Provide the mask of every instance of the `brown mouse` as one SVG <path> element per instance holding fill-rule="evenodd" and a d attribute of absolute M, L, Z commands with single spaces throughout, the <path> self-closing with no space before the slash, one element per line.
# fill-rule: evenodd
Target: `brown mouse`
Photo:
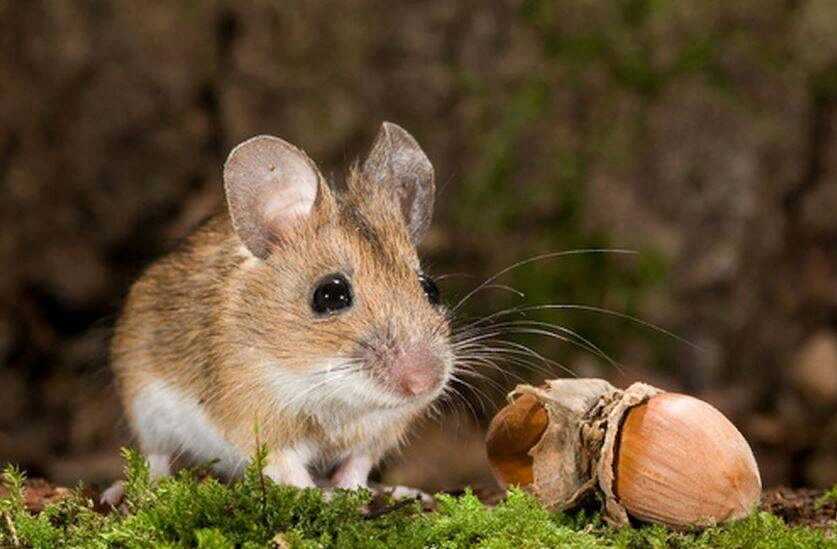
<path fill-rule="evenodd" d="M 431 220 L 434 198 L 434 168 L 413 137 L 397 125 L 384 123 L 365 162 L 350 169 L 341 188 L 327 182 L 307 154 L 282 139 L 265 135 L 250 139 L 233 148 L 222 170 L 228 208 L 193 233 L 178 250 L 151 266 L 131 288 L 112 341 L 112 362 L 124 407 L 140 448 L 148 459 L 153 477 L 168 475 L 176 456 L 195 463 L 210 463 L 221 476 L 237 477 L 261 443 L 269 452 L 264 473 L 278 483 L 302 487 L 322 485 L 344 488 L 366 487 L 368 474 L 387 452 L 398 446 L 410 426 L 443 391 L 452 374 L 454 361 L 448 317 L 435 283 L 422 270 L 416 249 Z M 116 485 L 102 498 L 113 503 L 122 497 Z"/>

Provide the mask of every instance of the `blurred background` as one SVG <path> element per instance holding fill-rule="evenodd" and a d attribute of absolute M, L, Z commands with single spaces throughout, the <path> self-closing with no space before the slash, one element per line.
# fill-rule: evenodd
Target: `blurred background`
<path fill-rule="evenodd" d="M 547 374 L 510 364 L 474 389 L 458 387 L 467 400 L 449 404 L 445 420 L 428 423 L 384 472 L 384 479 L 437 489 L 489 482 L 479 431 L 518 380 L 571 375 L 605 377 L 622 386 L 638 379 L 701 396 L 729 415 L 751 441 L 766 485 L 829 486 L 837 482 L 837 30 L 837 3 L 830 0 L 786 0 L 679 2 L 662 0 L 446 2 L 213 2 L 0 2 L 0 462 L 11 461 L 59 483 L 108 482 L 121 473 L 117 448 L 128 440 L 107 367 L 107 338 L 125 292 L 141 270 L 222 205 L 220 167 L 231 146 L 256 133 L 273 133 L 301 146 L 334 178 L 369 145 L 382 120 L 392 120 L 414 133 L 436 166 L 439 193 L 435 224 L 422 250 L 430 272 L 446 276 L 441 284 L 448 303 L 455 303 L 483 279 L 511 264 L 543 253 L 590 248 L 628 248 L 638 255 L 580 254 L 523 264 L 499 279 L 526 297 L 499 290 L 479 292 L 461 310 L 465 319 L 520 305 L 583 304 L 641 318 L 695 343 L 701 350 L 619 316 L 578 309 L 535 311 L 525 318 L 570 328 L 596 344 L 618 365 L 548 336 L 518 333 L 507 337 L 567 366 Z"/>

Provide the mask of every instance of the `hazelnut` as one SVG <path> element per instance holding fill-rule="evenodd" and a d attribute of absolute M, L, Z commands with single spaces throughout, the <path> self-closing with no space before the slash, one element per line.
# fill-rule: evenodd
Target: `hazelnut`
<path fill-rule="evenodd" d="M 561 510 L 572 507 L 585 496 L 598 491 L 603 501 L 605 518 L 614 525 L 627 525 L 629 516 L 678 528 L 706 526 L 744 517 L 752 511 L 760 498 L 761 480 L 752 451 L 742 435 L 723 414 L 707 403 L 691 396 L 665 392 L 638 382 L 622 392 L 603 380 L 593 379 L 549 380 L 544 387 L 519 386 L 510 395 L 511 403 L 499 412 L 492 422 L 487 437 L 488 458 L 497 479 L 504 486 L 515 484 L 525 487 L 551 508 Z"/>

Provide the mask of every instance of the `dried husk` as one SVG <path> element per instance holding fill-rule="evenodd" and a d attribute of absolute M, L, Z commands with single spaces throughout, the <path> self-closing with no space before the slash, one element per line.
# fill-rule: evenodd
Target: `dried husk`
<path fill-rule="evenodd" d="M 605 436 L 602 420 L 606 420 L 605 410 L 613 405 L 622 393 L 606 381 L 599 379 L 557 379 L 548 381 L 541 388 L 521 384 L 509 396 L 511 404 L 497 415 L 490 426 L 487 441 L 488 456 L 501 485 L 519 484 L 532 492 L 549 507 L 560 511 L 571 507 L 597 485 L 595 468 Z M 548 423 L 539 439 L 531 441 L 532 426 L 527 422 L 528 410 L 537 409 L 532 400 L 533 396 L 548 416 Z M 513 456 L 520 469 L 506 467 L 513 460 L 507 456 Z M 531 477 L 531 482 L 523 483 L 517 481 Z M 497 462 L 494 456 L 504 456 L 504 460 Z"/>
<path fill-rule="evenodd" d="M 584 495 L 597 491 L 603 501 L 605 518 L 613 525 L 628 525 L 628 515 L 681 528 L 706 525 L 742 517 L 751 511 L 760 494 L 760 480 L 752 452 L 743 437 L 722 414 L 703 401 L 682 395 L 665 393 L 647 384 L 637 383 L 622 391 L 599 379 L 550 380 L 542 388 L 520 385 L 509 396 L 511 403 L 498 414 L 492 422 L 487 439 L 488 455 L 495 474 L 502 485 L 518 484 L 535 494 L 543 503 L 556 511 L 573 507 Z"/>

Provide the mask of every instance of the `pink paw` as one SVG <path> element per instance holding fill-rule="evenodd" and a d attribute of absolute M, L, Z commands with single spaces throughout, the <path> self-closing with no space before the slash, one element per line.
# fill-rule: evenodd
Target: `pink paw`
<path fill-rule="evenodd" d="M 125 494 L 125 482 L 121 480 L 115 482 L 100 495 L 100 504 L 116 508 L 118 508 L 123 502 Z"/>

